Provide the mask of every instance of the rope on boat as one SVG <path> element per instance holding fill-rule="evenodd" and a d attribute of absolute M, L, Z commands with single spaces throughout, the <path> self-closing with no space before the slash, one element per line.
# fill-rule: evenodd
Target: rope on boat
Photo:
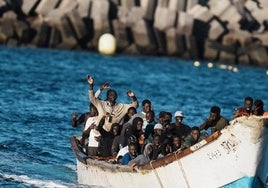
<path fill-rule="evenodd" d="M 175 152 L 175 156 L 177 161 L 178 161 L 178 163 L 183 175 L 183 177 L 188 188 L 190 187 L 189 183 L 187 179 L 186 174 L 184 170 L 181 162 L 179 158 L 178 160 L 177 153 L 178 152 Z"/>
<path fill-rule="evenodd" d="M 164 187 L 158 174 L 155 168 L 153 167 L 152 162 L 153 161 L 150 161 L 150 165 L 154 172 L 161 187 L 163 188 Z"/>

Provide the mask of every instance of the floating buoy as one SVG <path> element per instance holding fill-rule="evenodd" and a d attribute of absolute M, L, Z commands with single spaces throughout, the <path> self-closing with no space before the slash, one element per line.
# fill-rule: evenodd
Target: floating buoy
<path fill-rule="evenodd" d="M 207 65 L 208 68 L 212 68 L 213 67 L 213 63 L 209 62 Z"/>
<path fill-rule="evenodd" d="M 220 64 L 219 67 L 221 69 L 227 69 L 227 65 L 223 64 Z"/>
<path fill-rule="evenodd" d="M 198 67 L 199 65 L 200 67 L 200 62 L 199 61 L 195 61 L 194 64 L 194 66 Z"/>
<path fill-rule="evenodd" d="M 98 45 L 98 49 L 99 53 L 106 55 L 113 55 L 116 51 L 116 41 L 115 37 L 111 34 L 110 33 L 106 33 L 100 36 L 102 37 L 99 38 Z"/>
<path fill-rule="evenodd" d="M 232 71 L 234 72 L 238 72 L 238 68 L 237 67 L 233 67 Z"/>

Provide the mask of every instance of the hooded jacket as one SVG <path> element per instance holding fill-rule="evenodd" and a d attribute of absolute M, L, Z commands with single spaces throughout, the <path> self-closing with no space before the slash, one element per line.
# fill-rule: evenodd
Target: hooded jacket
<path fill-rule="evenodd" d="M 130 165 L 137 164 L 135 165 L 139 166 L 149 163 L 152 158 L 152 153 L 153 153 L 152 151 L 151 156 L 148 156 L 147 149 L 149 146 L 152 147 L 153 147 L 153 144 L 151 143 L 147 143 L 149 144 L 146 144 L 143 154 L 138 155 L 136 158 L 130 161 L 129 161 L 128 165 Z"/>

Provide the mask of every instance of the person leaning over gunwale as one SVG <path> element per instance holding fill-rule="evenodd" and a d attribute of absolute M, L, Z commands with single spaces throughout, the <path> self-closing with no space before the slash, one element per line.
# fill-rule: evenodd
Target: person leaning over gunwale
<path fill-rule="evenodd" d="M 112 123 L 119 123 L 122 127 L 123 120 L 125 115 L 130 107 L 134 107 L 137 108 L 138 106 L 138 102 L 134 92 L 133 92 L 129 90 L 126 94 L 132 99 L 131 103 L 127 104 L 119 103 L 116 102 L 117 97 L 117 93 L 115 90 L 111 89 L 107 90 L 106 100 L 102 100 L 98 99 L 94 96 L 93 85 L 94 85 L 94 81 L 93 77 L 89 76 L 87 78 L 90 87 L 89 88 L 89 99 L 92 104 L 97 108 L 99 115 L 98 113 L 98 117 L 99 121 L 103 116 L 106 116 L 105 121 L 103 128 L 107 131 L 110 131 Z"/>
<path fill-rule="evenodd" d="M 200 131 L 204 130 L 202 129 L 208 130 L 206 129 L 211 128 L 211 134 L 215 132 L 215 131 L 219 131 L 226 127 L 228 124 L 229 126 L 229 120 L 228 120 L 224 117 L 220 115 L 221 111 L 220 107 L 216 106 L 212 106 L 210 110 L 210 115 L 199 127 Z"/>

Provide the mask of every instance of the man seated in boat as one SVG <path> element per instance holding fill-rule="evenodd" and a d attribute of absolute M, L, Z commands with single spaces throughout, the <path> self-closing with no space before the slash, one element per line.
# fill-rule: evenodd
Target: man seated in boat
<path fill-rule="evenodd" d="M 191 130 L 190 126 L 186 125 L 187 124 L 182 123 L 184 118 L 184 115 L 182 111 L 176 111 L 174 115 L 175 119 L 175 122 L 173 123 L 171 123 L 171 127 L 170 132 L 173 134 L 171 135 L 176 135 L 180 137 L 181 141 L 182 140 L 191 132 Z"/>
<path fill-rule="evenodd" d="M 145 145 L 145 148 L 142 154 L 139 155 L 135 158 L 128 162 L 128 166 L 129 165 L 132 167 L 136 166 L 140 166 L 148 163 L 152 160 L 153 152 L 153 147 L 152 143 L 149 143 Z"/>
<path fill-rule="evenodd" d="M 268 114 L 266 111 L 265 113 L 264 106 L 264 102 L 260 99 L 256 99 L 258 100 L 255 100 L 253 107 L 253 109 L 252 114 L 258 116 L 268 116 Z"/>
<path fill-rule="evenodd" d="M 244 106 L 237 109 L 236 110 L 234 114 L 233 119 L 238 118 L 236 117 L 246 116 L 250 116 L 252 112 L 253 100 L 253 98 L 248 96 L 249 97 L 245 97 L 244 102 Z"/>
<path fill-rule="evenodd" d="M 111 89 L 107 90 L 106 100 L 101 100 L 95 97 L 94 94 L 93 88 L 94 82 L 94 80 L 92 76 L 88 76 L 87 80 L 89 84 L 89 99 L 96 107 L 99 113 L 98 117 L 99 121 L 104 115 L 108 114 L 105 120 L 104 126 L 103 127 L 106 131 L 110 131 L 112 123 L 118 123 L 122 125 L 124 117 L 130 107 L 134 107 L 137 108 L 138 104 L 137 98 L 135 96 L 134 92 L 130 91 L 127 92 L 128 97 L 132 98 L 132 102 L 128 104 L 118 103 L 116 101 L 117 97 L 117 93 L 115 90 Z"/>
<path fill-rule="evenodd" d="M 128 152 L 125 154 L 124 155 L 122 159 L 122 163 L 120 164 L 124 165 L 127 165 L 129 162 L 130 161 L 136 158 L 137 156 L 137 144 L 135 143 L 130 143 L 128 146 Z"/>
<path fill-rule="evenodd" d="M 187 136 L 186 137 L 182 143 L 181 148 L 182 150 L 187 148 L 197 143 L 199 139 L 200 133 L 200 131 L 199 127 L 195 126 L 191 128 L 191 131 L 189 135 Z"/>
<path fill-rule="evenodd" d="M 137 146 L 138 142 L 137 138 L 133 135 L 132 134 L 129 138 L 128 136 L 127 145 L 125 147 L 121 148 L 117 154 L 116 159 L 118 162 L 121 157 L 122 157 L 129 151 L 128 146 L 132 143 L 136 144 Z"/>
<path fill-rule="evenodd" d="M 219 131 L 224 128 L 228 125 L 229 125 L 229 120 L 228 120 L 224 117 L 220 115 L 221 111 L 220 107 L 216 106 L 212 106 L 210 110 L 210 115 L 199 127 L 200 131 L 205 130 L 203 129 L 208 130 L 206 129 L 211 128 L 211 134 L 217 131 Z"/>

